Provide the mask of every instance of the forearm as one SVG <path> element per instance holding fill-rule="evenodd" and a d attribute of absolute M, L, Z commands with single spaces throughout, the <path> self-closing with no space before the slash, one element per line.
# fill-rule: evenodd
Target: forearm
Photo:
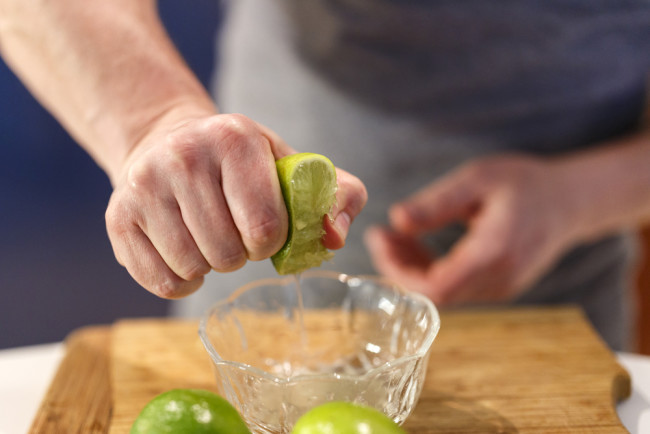
<path fill-rule="evenodd" d="M 166 34 L 158 18 L 155 2 L 151 0 L 54 0 L 0 0 L 0 49 L 4 58 L 39 101 L 51 111 L 76 139 L 114 179 L 118 176 L 122 163 L 130 151 L 156 120 L 177 108 L 191 115 L 215 111 L 210 98 L 176 51 Z"/>
<path fill-rule="evenodd" d="M 566 187 L 565 193 L 557 201 L 563 201 L 564 205 L 569 208 L 574 236 L 578 241 L 587 241 L 626 228 L 634 228 L 650 222 L 650 129 L 646 128 L 638 133 L 604 144 L 600 147 L 578 153 L 558 160 L 556 167 Z"/>

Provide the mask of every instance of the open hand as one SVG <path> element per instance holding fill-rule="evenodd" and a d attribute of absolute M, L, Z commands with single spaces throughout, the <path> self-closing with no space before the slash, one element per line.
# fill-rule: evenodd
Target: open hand
<path fill-rule="evenodd" d="M 449 304 L 510 299 L 535 282 L 559 257 L 571 244 L 572 232 L 567 222 L 565 201 L 570 200 L 552 161 L 539 158 L 515 155 L 507 155 L 482 159 L 468 164 L 391 208 L 389 213 L 391 228 L 374 227 L 367 232 L 366 239 L 374 264 L 378 270 L 408 288 L 425 294 L 439 304 Z M 467 232 L 445 257 L 436 258 L 420 243 L 419 236 L 458 221 L 466 223 Z"/>

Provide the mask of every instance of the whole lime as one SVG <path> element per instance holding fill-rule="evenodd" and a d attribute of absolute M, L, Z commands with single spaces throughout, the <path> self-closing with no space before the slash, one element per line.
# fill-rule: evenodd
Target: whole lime
<path fill-rule="evenodd" d="M 132 426 L 130 434 L 184 433 L 201 434 L 250 434 L 249 430 L 237 411 L 230 403 L 220 396 L 206 390 L 194 389 L 173 389 L 156 396 L 145 406 Z"/>
<path fill-rule="evenodd" d="M 311 409 L 300 417 L 292 430 L 292 434 L 407 434 L 395 422 L 379 411 L 369 407 L 347 402 L 330 402 Z"/>

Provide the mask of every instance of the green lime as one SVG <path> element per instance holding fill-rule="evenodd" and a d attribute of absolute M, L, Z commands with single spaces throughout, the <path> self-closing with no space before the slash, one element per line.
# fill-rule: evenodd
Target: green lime
<path fill-rule="evenodd" d="M 145 406 L 132 426 L 130 433 L 135 434 L 189 433 L 196 434 L 250 434 L 249 430 L 235 408 L 223 398 L 209 391 L 196 389 L 174 389 L 156 396 Z"/>
<path fill-rule="evenodd" d="M 369 407 L 347 402 L 330 402 L 311 409 L 300 417 L 292 430 L 292 434 L 407 434 L 404 430 L 391 419 L 379 411 Z"/>
<path fill-rule="evenodd" d="M 335 167 L 329 159 L 321 155 L 312 153 L 298 153 L 277 160 L 276 165 L 281 188 L 289 217 L 289 227 L 287 240 L 284 245 L 272 258 L 273 265 L 279 274 L 295 274 L 310 268 L 319 266 L 323 261 L 331 258 L 333 254 L 324 247 L 321 240 L 324 233 L 323 224 L 323 217 L 330 213 L 335 200 L 337 185 Z"/>

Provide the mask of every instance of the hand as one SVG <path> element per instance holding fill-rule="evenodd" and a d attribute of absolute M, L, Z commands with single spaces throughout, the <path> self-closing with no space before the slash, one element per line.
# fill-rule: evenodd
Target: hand
<path fill-rule="evenodd" d="M 160 120 L 138 144 L 127 158 L 119 175 L 114 178 L 114 189 L 106 214 L 107 230 L 117 259 L 141 285 L 156 295 L 166 298 L 178 298 L 189 294 L 200 287 L 206 274 L 212 269 L 222 272 L 233 271 L 243 266 L 247 260 L 261 260 L 269 257 L 281 248 L 287 236 L 287 213 L 277 177 L 274 160 L 295 152 L 273 132 L 241 115 L 207 115 Z M 334 221 L 325 223 L 324 245 L 331 249 L 340 248 L 344 243 L 349 224 L 365 204 L 366 190 L 358 179 L 339 169 L 340 180 Z"/>
<path fill-rule="evenodd" d="M 567 213 L 571 206 L 564 206 L 571 197 L 552 161 L 539 158 L 509 155 L 478 160 L 463 167 L 390 209 L 391 229 L 375 227 L 367 232 L 366 239 L 374 264 L 379 271 L 410 289 L 426 294 L 435 302 L 441 305 L 483 301 L 498 301 L 512 298 L 536 281 L 559 257 L 571 244 L 574 237 Z M 467 232 L 445 257 L 434 258 L 418 239 L 419 235 L 439 229 L 450 223 L 460 221 L 467 225 Z"/>

